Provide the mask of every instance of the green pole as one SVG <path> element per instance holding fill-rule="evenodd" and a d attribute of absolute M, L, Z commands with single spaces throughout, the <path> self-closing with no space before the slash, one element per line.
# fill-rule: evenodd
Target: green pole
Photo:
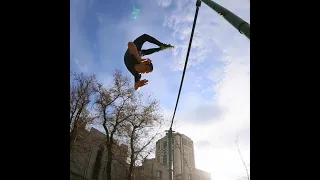
<path fill-rule="evenodd" d="M 169 163 L 169 180 L 173 180 L 173 168 L 172 153 L 172 128 L 170 128 L 168 132 L 168 147 Z"/>
<path fill-rule="evenodd" d="M 244 34 L 250 41 L 250 25 L 245 21 L 227 9 L 214 2 L 211 0 L 202 0 L 202 1 L 223 17 L 232 25 L 242 34 Z"/>

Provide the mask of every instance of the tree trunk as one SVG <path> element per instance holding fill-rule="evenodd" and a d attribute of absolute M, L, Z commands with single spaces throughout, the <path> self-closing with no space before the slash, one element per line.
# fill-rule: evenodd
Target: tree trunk
<path fill-rule="evenodd" d="M 111 176 L 112 160 L 112 149 L 113 141 L 111 140 L 110 139 L 109 144 L 107 147 L 107 157 L 108 155 L 107 161 L 107 165 L 106 169 L 107 167 L 106 172 L 107 176 L 107 180 L 111 180 Z"/>
<path fill-rule="evenodd" d="M 127 180 L 132 180 L 132 174 L 133 168 L 134 158 L 134 154 L 132 153 L 130 157 L 131 161 L 129 166 L 129 170 L 127 178 Z"/>
<path fill-rule="evenodd" d="M 135 161 L 134 160 L 134 147 L 133 142 L 134 144 L 133 139 L 134 137 L 133 136 L 135 129 L 136 128 L 134 128 L 131 135 L 130 144 L 131 151 L 130 160 L 129 170 L 127 178 L 127 180 L 132 180 L 131 176 L 132 177 L 133 166 Z"/>
<path fill-rule="evenodd" d="M 74 144 L 76 139 L 77 132 L 77 128 L 75 127 L 74 127 L 71 132 L 70 141 L 70 155 L 72 153 Z"/>

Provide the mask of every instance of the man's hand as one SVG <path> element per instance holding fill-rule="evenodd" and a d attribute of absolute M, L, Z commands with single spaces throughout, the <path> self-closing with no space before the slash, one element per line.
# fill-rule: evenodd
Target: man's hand
<path fill-rule="evenodd" d="M 141 87 L 147 84 L 148 84 L 148 80 L 146 79 L 142 79 L 144 80 L 141 80 L 135 83 L 135 90 L 137 90 Z"/>

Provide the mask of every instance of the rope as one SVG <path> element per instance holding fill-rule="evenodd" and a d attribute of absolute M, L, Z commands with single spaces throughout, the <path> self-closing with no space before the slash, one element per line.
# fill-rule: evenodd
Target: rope
<path fill-rule="evenodd" d="M 179 90 L 177 99 L 173 115 L 171 122 L 170 129 L 172 129 L 172 127 L 178 104 L 179 100 L 182 87 L 184 78 L 187 65 L 190 51 L 193 38 L 194 31 L 195 27 L 198 14 L 199 8 L 201 4 L 201 0 L 197 0 L 196 6 L 197 6 L 194 19 L 193 24 L 193 25 L 190 38 L 189 43 L 188 49 L 186 57 L 186 59 L 183 72 Z"/>

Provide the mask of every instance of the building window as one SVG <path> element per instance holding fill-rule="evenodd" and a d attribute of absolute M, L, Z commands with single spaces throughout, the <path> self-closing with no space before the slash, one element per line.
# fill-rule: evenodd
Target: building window
<path fill-rule="evenodd" d="M 189 180 L 191 180 L 191 174 L 189 174 L 188 179 Z"/>
<path fill-rule="evenodd" d="M 193 144 L 191 141 L 188 141 L 188 145 L 191 149 Z"/>
<path fill-rule="evenodd" d="M 157 162 L 160 162 L 160 157 L 161 156 L 157 155 Z"/>
<path fill-rule="evenodd" d="M 167 141 L 163 141 L 163 149 L 167 149 Z"/>
<path fill-rule="evenodd" d="M 156 143 L 157 147 L 157 150 L 160 150 L 160 143 L 158 142 Z"/>
<path fill-rule="evenodd" d="M 167 154 L 163 155 L 163 163 L 166 167 L 167 165 L 167 155 L 165 155 Z"/>
<path fill-rule="evenodd" d="M 162 171 L 157 171 L 157 178 L 160 179 L 162 178 Z"/>

